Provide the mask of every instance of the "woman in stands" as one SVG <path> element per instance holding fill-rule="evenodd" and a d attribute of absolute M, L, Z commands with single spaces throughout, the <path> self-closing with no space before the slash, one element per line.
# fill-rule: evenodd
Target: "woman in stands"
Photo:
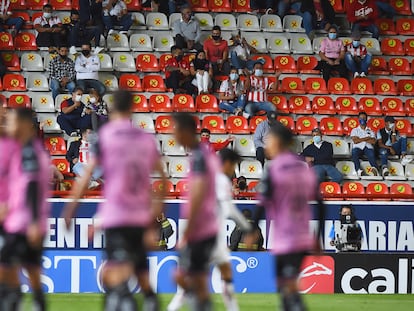
<path fill-rule="evenodd" d="M 191 62 L 190 67 L 191 76 L 195 76 L 195 80 L 198 90 L 198 94 L 208 94 L 209 87 L 211 86 L 212 82 L 213 71 L 212 66 L 210 61 L 206 59 L 206 55 L 204 51 L 199 51 L 196 55 L 195 59 Z"/>

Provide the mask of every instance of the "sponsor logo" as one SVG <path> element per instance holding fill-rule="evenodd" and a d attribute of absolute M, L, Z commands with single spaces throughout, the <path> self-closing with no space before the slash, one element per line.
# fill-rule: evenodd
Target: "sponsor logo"
<path fill-rule="evenodd" d="M 334 279 L 335 275 L 334 270 L 335 263 L 333 258 L 329 256 L 306 256 L 302 264 L 302 268 L 298 278 L 300 291 L 303 293 L 334 293 Z"/>

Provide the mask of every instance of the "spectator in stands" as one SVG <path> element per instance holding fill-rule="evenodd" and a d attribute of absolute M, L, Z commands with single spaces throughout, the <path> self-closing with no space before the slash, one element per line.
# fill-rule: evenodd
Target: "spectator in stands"
<path fill-rule="evenodd" d="M 58 56 L 54 57 L 51 61 L 49 66 L 50 76 L 50 87 L 52 91 L 52 96 L 55 100 L 61 90 L 67 89 L 70 94 L 73 92 L 76 86 L 75 82 L 76 74 L 75 65 L 73 61 L 68 56 L 68 47 L 64 46 L 60 46 L 58 50 Z"/>
<path fill-rule="evenodd" d="M 84 176 L 86 168 L 91 156 L 91 148 L 89 140 L 89 137 L 92 133 L 91 129 L 83 129 L 81 135 L 81 139 L 77 141 L 73 141 L 70 145 L 69 149 L 66 155 L 66 160 L 70 163 L 71 171 L 78 177 Z M 102 176 L 102 172 L 99 168 L 94 170 L 88 189 L 92 189 L 98 187 L 100 184 L 100 180 Z"/>
<path fill-rule="evenodd" d="M 244 74 L 244 69 L 249 69 L 247 70 L 252 71 L 256 61 L 251 59 L 250 58 L 251 54 L 257 54 L 258 52 L 253 46 L 249 45 L 245 38 L 241 38 L 240 33 L 232 36 L 231 41 L 233 41 L 233 45 L 231 47 L 230 58 L 231 56 L 231 65 L 239 70 L 239 75 Z"/>
<path fill-rule="evenodd" d="M 321 59 L 320 64 L 317 66 L 322 70 L 323 77 L 327 84 L 333 70 L 338 71 L 340 76 L 344 78 L 348 78 L 348 73 L 344 62 L 345 52 L 345 48 L 343 44 L 342 40 L 337 37 L 337 27 L 332 25 L 329 29 L 328 37 L 322 40 L 320 47 L 319 55 Z"/>
<path fill-rule="evenodd" d="M 201 131 L 200 136 L 200 142 L 209 146 L 212 151 L 216 152 L 221 150 L 227 147 L 230 143 L 234 141 L 234 137 L 229 135 L 228 139 L 225 140 L 221 142 L 212 142 L 210 141 L 211 133 L 209 129 L 205 128 L 204 127 Z"/>
<path fill-rule="evenodd" d="M 38 32 L 37 36 L 36 41 L 38 47 L 49 47 L 49 52 L 53 53 L 56 52 L 57 48 L 55 48 L 63 45 L 64 38 L 64 34 L 61 20 L 56 16 L 53 15 L 53 7 L 49 4 L 43 5 L 43 12 L 42 16 L 37 17 L 33 22 L 34 29 Z"/>
<path fill-rule="evenodd" d="M 191 8 L 186 6 L 181 9 L 181 19 L 176 20 L 173 24 L 172 30 L 175 41 L 175 45 L 182 49 L 195 50 L 203 50 L 203 46 L 200 42 L 201 36 L 201 30 L 200 25 L 198 20 L 193 17 Z"/>
<path fill-rule="evenodd" d="M 361 33 L 357 30 L 352 33 L 351 37 L 353 41 L 346 46 L 345 63 L 348 69 L 352 73 L 354 78 L 361 77 L 366 77 L 367 73 L 368 73 L 368 69 L 371 64 L 372 56 L 367 50 L 365 45 L 361 44 Z"/>
<path fill-rule="evenodd" d="M 78 136 L 79 131 L 86 129 L 91 128 L 91 109 L 86 108 L 85 104 L 81 101 L 82 99 L 83 91 L 80 87 L 76 87 L 72 93 L 72 97 L 63 101 L 60 106 L 61 107 L 61 111 L 57 118 L 57 121 L 61 128 L 67 135 L 74 136 Z"/>
<path fill-rule="evenodd" d="M 311 165 L 319 179 L 320 183 L 325 181 L 326 176 L 330 178 L 334 182 L 341 184 L 343 180 L 343 176 L 335 166 L 333 155 L 333 147 L 331 143 L 323 140 L 321 132 L 319 128 L 315 128 L 312 132 L 313 138 L 313 143 L 309 145 L 303 150 L 302 155 L 305 159 L 308 164 Z"/>
<path fill-rule="evenodd" d="M 4 63 L 2 57 L 0 57 L 0 78 L 4 78 L 3 77 L 5 74 L 7 70 L 7 68 Z M 7 106 L 7 105 L 8 104 L 4 105 Z M 1 102 L 0 104 L 1 106 Z"/>
<path fill-rule="evenodd" d="M 245 200 L 248 198 L 245 196 L 240 196 L 240 193 L 245 193 L 249 192 L 249 190 L 247 182 L 247 178 L 244 176 L 240 176 L 237 178 L 233 179 L 233 193 L 234 199 L 239 200 Z"/>
<path fill-rule="evenodd" d="M 9 8 L 10 4 L 10 0 L 0 0 L 0 30 L 1 32 L 5 31 L 4 26 L 10 27 L 14 27 L 14 29 L 12 29 L 12 36 L 13 36 L 19 32 L 23 26 L 25 21 L 22 17 L 12 17 L 12 12 Z"/>
<path fill-rule="evenodd" d="M 275 111 L 271 111 L 267 113 L 267 121 L 264 121 L 257 125 L 255 132 L 253 136 L 254 143 L 256 150 L 256 158 L 262 165 L 263 166 L 264 165 L 266 156 L 265 157 L 265 152 L 264 148 L 265 144 L 265 140 L 271 125 L 277 122 L 276 117 L 277 119 L 277 114 Z"/>
<path fill-rule="evenodd" d="M 366 176 L 366 171 L 361 169 L 360 159 L 363 154 L 367 157 L 370 164 L 372 168 L 373 175 L 378 176 L 378 170 L 376 161 L 375 156 L 374 147 L 376 140 L 375 132 L 370 129 L 367 125 L 367 114 L 364 112 L 360 112 L 358 116 L 359 120 L 359 126 L 353 129 L 352 130 L 350 135 L 353 143 L 352 150 L 352 157 L 358 176 Z"/>
<path fill-rule="evenodd" d="M 94 132 L 97 132 L 101 126 L 105 124 L 108 120 L 108 115 L 109 113 L 107 105 L 102 99 L 97 90 L 93 89 L 90 89 L 89 94 L 89 100 L 87 104 L 86 103 L 86 108 L 90 109 L 91 111 L 91 116 L 92 128 Z"/>
<path fill-rule="evenodd" d="M 271 14 L 273 13 L 275 8 L 276 8 L 276 1 L 274 0 L 250 0 L 250 7 L 252 11 L 249 13 L 257 15 L 261 10 L 265 10 L 265 14 Z"/>
<path fill-rule="evenodd" d="M 378 0 L 375 2 L 378 10 L 378 14 L 381 16 L 384 16 L 389 19 L 393 19 L 396 14 L 396 10 L 394 8 L 390 3 L 390 0 Z"/>
<path fill-rule="evenodd" d="M 179 11 L 184 7 L 189 7 L 190 5 L 190 3 L 186 0 L 168 0 L 168 4 L 169 14 L 171 14 L 175 13 Z M 160 2 L 162 2 L 161 0 Z"/>
<path fill-rule="evenodd" d="M 245 91 L 248 97 L 247 104 L 245 108 L 245 117 L 249 118 L 253 116 L 258 112 L 262 110 L 267 112 L 276 111 L 276 108 L 274 104 L 268 101 L 267 96 L 267 91 L 276 92 L 278 87 L 278 79 L 281 73 L 282 72 L 276 72 L 275 76 L 276 80 L 276 83 L 271 82 L 268 77 L 263 77 L 263 65 L 261 60 L 258 60 L 254 66 L 254 72 L 252 76 L 248 71 L 245 71 L 246 75 L 245 86 Z"/>
<path fill-rule="evenodd" d="M 219 94 L 219 101 L 220 99 L 219 108 L 221 109 L 239 116 L 243 114 L 244 108 L 246 104 L 246 97 L 245 93 L 244 84 L 240 79 L 236 68 L 232 68 L 230 72 L 229 78 L 221 83 Z"/>
<path fill-rule="evenodd" d="M 359 0 L 357 1 L 353 1 L 348 9 L 347 14 L 348 19 L 352 24 L 352 31 L 358 30 L 361 31 L 368 31 L 372 33 L 372 37 L 378 39 L 379 37 L 379 30 L 376 25 L 376 21 L 378 17 L 378 12 L 377 5 L 375 0 Z"/>
<path fill-rule="evenodd" d="M 384 177 L 389 175 L 389 172 L 387 164 L 389 155 L 396 156 L 400 156 L 402 165 L 405 165 L 411 162 L 413 159 L 411 156 L 407 155 L 407 140 L 406 136 L 400 134 L 398 130 L 396 130 L 394 117 L 390 116 L 385 116 L 385 127 L 381 129 L 377 132 L 377 139 L 378 145 L 380 149 L 380 154 L 382 174 Z"/>
<path fill-rule="evenodd" d="M 231 234 L 230 239 L 230 243 L 229 247 L 231 251 L 249 251 L 246 247 L 245 238 L 249 235 L 243 232 L 242 228 L 236 226 Z M 257 232 L 257 240 L 253 244 L 253 249 L 259 251 L 265 250 L 263 249 L 264 240 L 262 232 L 259 226 L 255 226 L 254 230 Z M 254 226 L 252 211 L 248 209 L 244 209 L 242 212 L 247 221 L 253 226 Z"/>
<path fill-rule="evenodd" d="M 132 14 L 128 13 L 127 6 L 123 0 L 105 0 L 102 2 L 103 10 L 103 22 L 108 32 L 108 35 L 112 35 L 114 26 L 120 26 L 121 28 L 120 34 L 121 33 L 127 34 L 128 30 L 129 30 L 133 23 Z"/>
<path fill-rule="evenodd" d="M 100 25 L 102 29 L 102 18 L 103 12 L 102 1 L 100 0 L 79 0 L 79 4 L 80 22 L 85 25 L 91 26 L 92 25 Z"/>
<path fill-rule="evenodd" d="M 104 84 L 99 81 L 99 77 L 100 63 L 99 56 L 91 53 L 91 43 L 83 43 L 81 49 L 81 54 L 76 58 L 75 65 L 77 85 L 85 91 L 91 88 L 97 90 L 101 97 L 103 96 L 106 90 Z"/>
<path fill-rule="evenodd" d="M 182 49 L 176 46 L 171 46 L 171 53 L 173 57 L 167 61 L 165 70 L 166 84 L 167 87 L 173 89 L 174 94 L 180 94 L 185 93 L 190 95 L 194 93 L 194 88 L 192 85 L 192 79 L 190 71 L 190 65 L 188 61 L 183 58 L 184 54 Z"/>
<path fill-rule="evenodd" d="M 228 42 L 221 37 L 221 28 L 218 26 L 214 26 L 212 30 L 212 37 L 204 41 L 204 49 L 207 58 L 212 64 L 214 76 L 221 74 L 224 75 L 228 75 L 230 71 L 230 65 L 228 61 Z"/>
<path fill-rule="evenodd" d="M 198 94 L 208 94 L 211 86 L 212 82 L 213 71 L 211 63 L 206 58 L 205 51 L 199 51 L 196 55 L 195 59 L 191 62 L 190 67 L 191 76 L 195 76 L 195 83 L 198 90 Z"/>

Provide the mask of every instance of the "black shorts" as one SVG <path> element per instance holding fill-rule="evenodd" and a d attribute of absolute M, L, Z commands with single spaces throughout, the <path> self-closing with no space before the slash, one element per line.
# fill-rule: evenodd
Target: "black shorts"
<path fill-rule="evenodd" d="M 296 253 L 292 253 L 283 255 L 277 255 L 276 260 L 276 270 L 277 278 L 282 280 L 285 279 L 296 279 L 299 275 L 302 262 L 307 253 L 305 252 L 300 252 Z"/>
<path fill-rule="evenodd" d="M 0 263 L 7 265 L 16 265 L 14 264 L 25 265 L 40 266 L 42 257 L 42 247 L 38 248 L 31 246 L 27 239 L 26 235 L 20 234 L 10 234 L 6 233 L 4 236 L 4 245 L 0 252 Z"/>
<path fill-rule="evenodd" d="M 118 227 L 114 228 L 105 229 L 105 237 L 106 243 L 105 252 L 108 261 L 120 263 L 129 262 L 133 264 L 136 271 L 143 271 L 148 270 L 147 253 L 144 243 L 144 237 L 145 229 L 138 227 Z"/>
<path fill-rule="evenodd" d="M 192 243 L 188 243 L 187 247 L 180 251 L 180 268 L 185 271 L 191 273 L 199 273 L 208 271 L 212 252 L 216 244 L 216 237 L 212 237 L 202 241 Z"/>

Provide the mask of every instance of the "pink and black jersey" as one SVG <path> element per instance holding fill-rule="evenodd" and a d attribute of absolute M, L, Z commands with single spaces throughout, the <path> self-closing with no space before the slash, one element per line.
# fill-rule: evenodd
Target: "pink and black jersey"
<path fill-rule="evenodd" d="M 18 146 L 17 142 L 13 140 L 6 137 L 0 137 L 0 203 L 6 203 L 8 199 L 9 189 L 8 185 L 9 177 L 10 166 L 13 155 L 14 156 Z"/>
<path fill-rule="evenodd" d="M 271 86 L 272 84 L 267 77 L 261 77 L 251 76 L 250 79 L 251 87 L 250 91 L 248 95 L 248 101 L 251 102 L 262 102 L 267 101 L 267 91 Z"/>
<path fill-rule="evenodd" d="M 271 161 L 263 179 L 263 184 L 264 188 L 261 197 L 261 202 L 265 209 L 268 220 L 273 222 L 272 228 L 274 244 L 272 251 L 275 254 L 286 254 L 310 250 L 313 245 L 314 240 L 310 232 L 309 222 L 312 218 L 312 211 L 308 201 L 315 199 L 317 184 L 316 178 L 312 170 L 297 156 L 292 153 L 284 153 L 275 160 Z"/>
<path fill-rule="evenodd" d="M 117 120 L 109 123 L 102 127 L 99 133 L 99 140 L 97 146 L 97 157 L 99 164 L 103 170 L 105 178 L 104 192 L 105 202 L 100 205 L 98 213 L 103 228 L 109 228 L 130 226 L 145 227 L 149 225 L 152 219 L 151 204 L 151 183 L 150 176 L 156 163 L 160 157 L 154 137 L 133 126 L 129 120 Z"/>
<path fill-rule="evenodd" d="M 7 233 L 18 234 L 25 234 L 28 227 L 34 219 L 33 210 L 30 204 L 27 200 L 27 196 L 29 184 L 33 182 L 37 182 L 37 204 L 38 222 L 45 233 L 47 229 L 47 221 L 50 211 L 49 203 L 46 202 L 49 195 L 49 180 L 51 175 L 50 166 L 50 160 L 40 140 L 34 140 L 24 146 L 18 145 L 14 152 L 10 163 L 9 178 L 9 186 L 10 192 L 8 202 L 8 212 L 4 224 L 4 228 Z"/>
<path fill-rule="evenodd" d="M 208 147 L 201 143 L 196 150 L 194 148 L 190 162 L 190 172 L 188 178 L 189 189 L 188 193 L 191 193 L 193 185 L 192 180 L 195 177 L 202 177 L 207 182 L 204 199 L 195 220 L 194 229 L 189 235 L 189 242 L 199 242 L 216 236 L 218 232 L 217 207 L 217 199 L 215 187 L 216 173 L 221 171 L 217 156 Z M 181 218 L 189 219 L 191 202 L 185 202 L 181 209 Z"/>

